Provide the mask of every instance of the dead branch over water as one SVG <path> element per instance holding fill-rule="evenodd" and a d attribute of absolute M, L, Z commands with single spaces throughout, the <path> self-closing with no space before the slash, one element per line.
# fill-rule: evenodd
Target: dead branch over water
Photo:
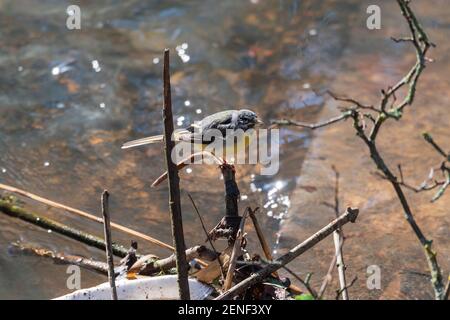
<path fill-rule="evenodd" d="M 414 48 L 417 58 L 416 62 L 405 76 L 394 85 L 382 90 L 382 95 L 377 106 L 365 105 L 352 98 L 339 97 L 331 92 L 332 97 L 338 101 L 348 103 L 351 107 L 345 107 L 340 115 L 331 119 L 314 124 L 307 124 L 293 121 L 279 120 L 273 121 L 273 124 L 285 125 L 289 124 L 314 129 L 330 125 L 346 119 L 352 119 L 354 128 L 358 137 L 362 140 L 368 149 L 372 160 L 385 179 L 389 181 L 392 186 L 403 209 L 404 216 L 423 248 L 430 270 L 432 286 L 437 300 L 443 299 L 445 295 L 444 283 L 441 270 L 436 257 L 436 253 L 432 248 L 432 241 L 426 237 L 417 223 L 403 190 L 404 184 L 403 179 L 399 180 L 386 163 L 376 144 L 378 133 L 387 120 L 400 120 L 407 106 L 412 104 L 415 97 L 417 84 L 426 64 L 430 60 L 427 56 L 429 49 L 435 46 L 430 40 L 409 5 L 410 1 L 402 0 L 396 0 L 409 28 L 410 36 L 402 39 L 392 39 L 397 42 L 404 41 L 411 43 Z M 433 199 L 438 199 L 444 192 L 450 183 L 449 169 L 445 164 L 442 170 L 446 182 L 442 183 L 440 189 Z M 425 138 L 448 162 L 449 156 L 432 140 Z M 407 92 L 402 100 L 398 103 L 396 95 L 402 87 L 406 87 Z M 369 119 L 368 123 L 372 123 L 371 128 L 364 119 Z"/>

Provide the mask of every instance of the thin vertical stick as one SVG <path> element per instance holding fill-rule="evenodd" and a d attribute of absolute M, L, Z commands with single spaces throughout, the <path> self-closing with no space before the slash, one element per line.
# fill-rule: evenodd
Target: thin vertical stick
<path fill-rule="evenodd" d="M 342 293 L 342 299 L 344 300 L 348 300 L 348 295 L 346 281 L 345 270 L 345 266 L 343 258 L 342 250 L 342 246 L 341 244 L 343 240 L 338 230 L 337 230 L 333 232 L 333 237 L 335 248 L 336 259 L 336 263 L 338 271 L 339 280 L 341 293 Z"/>
<path fill-rule="evenodd" d="M 202 227 L 203 230 L 211 247 L 215 253 L 218 253 L 218 251 L 216 250 L 214 245 L 209 235 L 202 217 L 195 202 L 194 201 L 190 193 L 187 193 L 188 196 L 200 220 Z M 225 279 L 225 272 L 223 264 L 221 260 L 220 259 L 220 253 L 219 253 L 217 258 L 221 271 L 222 278 Z"/>
<path fill-rule="evenodd" d="M 340 290 L 342 294 L 342 300 L 349 300 L 348 294 L 345 271 L 346 267 L 344 262 L 343 253 L 343 246 L 344 236 L 343 232 L 342 227 L 338 227 L 333 233 L 333 238 L 335 247 L 336 263 L 337 267 L 340 286 Z M 339 173 L 336 168 L 333 165 L 332 168 L 335 174 L 335 209 L 336 219 L 339 215 Z"/>
<path fill-rule="evenodd" d="M 113 258 L 112 248 L 111 231 L 109 211 L 108 201 L 109 197 L 109 194 L 107 190 L 104 190 L 101 197 L 101 203 L 103 219 L 105 241 L 106 243 L 106 255 L 108 267 L 108 277 L 111 288 L 111 294 L 112 300 L 118 300 L 116 288 L 115 283 L 115 276 Z"/>
<path fill-rule="evenodd" d="M 185 300 L 190 300 L 190 295 L 188 277 L 188 265 L 185 252 L 186 248 L 184 237 L 181 211 L 180 198 L 179 179 L 177 166 L 172 160 L 171 155 L 175 144 L 172 139 L 172 135 L 174 130 L 171 100 L 170 71 L 169 68 L 169 50 L 165 48 L 164 55 L 164 66 L 163 71 L 164 93 L 163 118 L 164 126 L 165 158 L 168 175 L 169 199 L 169 206 L 173 239 L 175 249 L 179 291 L 180 299 Z"/>
<path fill-rule="evenodd" d="M 258 209 L 257 207 L 254 211 L 250 211 L 249 214 L 252 221 L 259 240 L 264 253 L 267 260 L 272 261 L 273 261 L 273 257 L 271 253 L 271 251 L 266 239 L 257 219 L 255 213 Z M 290 284 L 289 289 L 294 292 L 300 293 L 301 291 L 302 290 L 293 284 Z M 279 274 L 275 271 L 272 275 L 277 278 L 279 278 Z M 298 278 L 298 276 L 294 274 L 294 277 Z M 286 270 L 290 273 L 291 271 Z"/>
<path fill-rule="evenodd" d="M 258 208 L 254 211 L 249 211 L 249 215 L 252 221 L 259 240 L 264 253 L 266 258 L 270 261 L 274 260 L 273 259 L 273 255 L 272 257 L 271 251 L 260 226 L 255 215 L 255 211 L 256 212 Z M 277 272 L 274 272 L 274 276 L 278 278 L 279 277 Z"/>
<path fill-rule="evenodd" d="M 237 232 L 233 247 L 232 253 L 230 259 L 229 265 L 226 277 L 223 288 L 224 292 L 229 290 L 231 287 L 235 271 L 236 261 L 241 250 L 241 241 L 243 236 L 244 230 L 245 222 L 247 215 L 251 210 L 250 208 L 247 208 L 242 217 L 239 228 Z"/>

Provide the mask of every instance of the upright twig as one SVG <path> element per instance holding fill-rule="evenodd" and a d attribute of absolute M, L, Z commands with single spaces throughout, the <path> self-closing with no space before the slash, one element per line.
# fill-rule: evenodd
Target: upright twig
<path fill-rule="evenodd" d="M 231 255 L 227 272 L 223 287 L 224 291 L 230 290 L 234 276 L 236 264 L 236 261 L 241 252 L 241 246 L 244 233 L 245 222 L 248 214 L 252 209 L 248 207 L 242 216 L 239 228 L 235 237 L 233 248 Z"/>
<path fill-rule="evenodd" d="M 207 230 L 205 224 L 201 215 L 196 204 L 193 199 L 190 193 L 187 193 L 188 196 L 198 216 L 204 232 L 210 245 L 214 252 L 218 253 L 218 252 L 215 248 L 215 247 Z M 223 279 L 225 279 L 225 272 L 223 264 L 219 256 L 218 257 L 218 261 Z"/>
<path fill-rule="evenodd" d="M 342 295 L 342 300 L 349 300 L 348 294 L 345 271 L 346 267 L 343 256 L 343 249 L 342 251 L 343 246 L 344 236 L 343 231 L 341 226 L 333 234 L 333 238 L 335 247 L 336 263 L 338 271 L 339 280 L 340 288 Z M 332 168 L 335 174 L 335 203 L 334 208 L 336 217 L 340 216 L 339 215 L 339 173 L 334 166 Z"/>
<path fill-rule="evenodd" d="M 346 282 L 345 271 L 346 266 L 345 266 L 343 258 L 342 250 L 342 246 L 341 244 L 343 240 L 338 230 L 333 233 L 333 239 L 335 248 L 336 256 L 336 264 L 338 272 L 339 282 L 340 288 L 342 295 L 342 299 L 345 300 L 349 300 L 348 295 Z"/>
<path fill-rule="evenodd" d="M 229 299 L 241 293 L 250 287 L 262 281 L 271 274 L 284 266 L 314 246 L 333 232 L 337 228 L 349 222 L 355 222 L 359 212 L 358 209 L 347 208 L 346 212 L 323 228 L 298 245 L 290 250 L 289 252 L 276 259 L 273 263 L 268 265 L 250 276 L 236 285 L 215 299 L 218 300 L 224 300 Z"/>
<path fill-rule="evenodd" d="M 251 219 L 255 229 L 258 238 L 264 253 L 267 260 L 272 261 L 273 261 L 273 256 L 272 256 L 270 248 L 268 244 L 255 214 L 256 212 L 259 208 L 257 208 L 253 211 L 249 211 L 249 215 Z M 276 273 L 275 271 L 274 276 L 278 278 L 279 277 L 277 271 Z"/>
<path fill-rule="evenodd" d="M 323 279 L 318 295 L 318 299 L 322 298 L 328 286 L 332 279 L 332 273 L 335 266 L 342 266 L 342 271 L 337 270 L 340 275 L 340 287 L 342 291 L 347 291 L 346 289 L 347 287 L 345 283 L 345 265 L 343 259 L 342 249 L 345 239 L 342 228 L 338 228 L 333 234 L 333 238 L 335 246 L 335 253 L 329 266 L 327 273 Z M 332 168 L 335 174 L 335 185 L 334 200 L 334 204 L 324 203 L 326 205 L 333 208 L 336 216 L 340 215 L 339 214 L 339 173 L 333 165 Z M 338 258 L 339 254 L 341 258 L 339 263 Z"/>
<path fill-rule="evenodd" d="M 273 260 L 273 257 L 270 248 L 258 221 L 256 215 L 256 213 L 259 208 L 254 208 L 256 209 L 252 211 L 249 211 L 249 215 L 251 219 L 253 224 L 266 259 L 270 262 L 274 261 Z M 299 288 L 293 284 L 290 284 L 289 289 L 293 292 L 301 292 L 300 288 Z M 296 277 L 303 284 L 305 283 L 296 275 L 286 268 L 285 268 L 287 272 L 292 273 L 294 277 Z M 274 277 L 279 278 L 279 276 L 278 272 L 274 272 L 273 275 Z"/>
<path fill-rule="evenodd" d="M 101 197 L 101 202 L 102 214 L 104 222 L 104 234 L 106 245 L 106 255 L 108 267 L 108 279 L 110 284 L 111 290 L 111 294 L 112 300 L 118 300 L 116 287 L 115 282 L 115 277 L 113 257 L 112 248 L 111 229 L 110 225 L 109 204 L 109 194 L 107 190 L 104 190 Z"/>
<path fill-rule="evenodd" d="M 171 97 L 170 75 L 169 56 L 169 49 L 164 50 L 164 66 L 163 71 L 164 93 L 163 118 L 164 125 L 165 159 L 168 175 L 169 197 L 169 208 L 171 220 L 172 233 L 176 256 L 180 299 L 185 300 L 190 300 L 190 295 L 188 277 L 188 265 L 185 252 L 186 248 L 184 237 L 181 210 L 180 198 L 179 179 L 177 166 L 172 160 L 172 151 L 175 146 L 172 136 L 174 130 Z"/>

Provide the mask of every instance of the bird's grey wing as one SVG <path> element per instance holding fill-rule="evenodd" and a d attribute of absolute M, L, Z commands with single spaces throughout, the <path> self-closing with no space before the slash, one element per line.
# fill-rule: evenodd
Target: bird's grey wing
<path fill-rule="evenodd" d="M 237 121 L 238 114 L 236 110 L 226 110 L 212 115 L 205 118 L 200 122 L 201 129 L 205 132 L 211 129 L 219 129 L 224 135 L 226 129 L 230 129 L 234 128 Z"/>
<path fill-rule="evenodd" d="M 227 129 L 232 129 L 234 126 L 233 121 L 236 121 L 237 115 L 236 110 L 227 110 L 225 111 L 219 112 L 206 117 L 200 121 L 196 123 L 190 125 L 186 130 L 192 133 L 189 139 L 193 143 L 199 143 L 208 144 L 212 142 L 217 135 L 213 130 L 219 130 L 223 137 L 225 134 Z M 215 137 L 212 140 L 211 137 Z"/>

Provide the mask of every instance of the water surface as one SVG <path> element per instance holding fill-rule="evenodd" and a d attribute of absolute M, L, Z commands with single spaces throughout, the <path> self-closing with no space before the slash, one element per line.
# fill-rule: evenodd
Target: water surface
<path fill-rule="evenodd" d="M 82 30 L 68 30 L 65 26 L 67 1 L 2 0 L 0 7 L 0 181 L 80 209 L 99 214 L 101 191 L 107 188 L 111 195 L 111 212 L 113 220 L 171 244 L 166 186 L 151 190 L 150 184 L 165 169 L 160 145 L 124 151 L 119 147 L 125 141 L 161 132 L 162 80 L 162 51 L 170 47 L 174 115 L 177 127 L 182 127 L 209 114 L 228 108 L 251 108 L 267 121 L 282 116 L 314 121 L 324 101 L 323 93 L 337 74 L 336 64 L 347 46 L 349 26 L 355 15 L 362 13 L 357 1 L 302 1 L 296 0 L 252 1 L 79 1 L 82 12 Z M 51 298 L 68 292 L 66 268 L 41 258 L 12 255 L 8 250 L 9 243 L 18 239 L 58 250 L 103 259 L 103 253 L 2 215 L 0 227 L 0 299 Z M 287 129 L 282 131 L 281 168 L 278 175 L 263 177 L 254 166 L 239 166 L 237 177 L 243 198 L 241 208 L 250 205 L 261 207 L 260 220 L 275 252 L 280 222 L 288 212 L 290 196 L 311 138 L 309 132 Z M 181 173 L 183 212 L 187 245 L 197 244 L 205 240 L 201 227 L 185 192 L 191 192 L 210 229 L 220 220 L 224 211 L 222 182 L 217 168 L 201 166 Z M 100 235 L 101 226 L 27 200 L 25 205 L 52 218 Z M 102 276 L 83 270 L 82 287 L 92 286 L 106 280 Z M 168 251 L 140 241 L 140 250 L 165 256 Z M 113 232 L 115 241 L 128 245 L 131 239 L 122 233 Z"/>

